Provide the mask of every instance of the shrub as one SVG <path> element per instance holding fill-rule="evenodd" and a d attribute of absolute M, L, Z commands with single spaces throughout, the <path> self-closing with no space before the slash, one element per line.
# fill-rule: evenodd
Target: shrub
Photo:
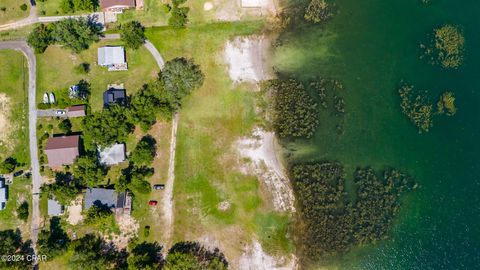
<path fill-rule="evenodd" d="M 29 206 L 28 202 L 25 201 L 20 204 L 20 205 L 17 209 L 17 215 L 19 219 L 25 222 L 28 220 L 29 212 Z"/>
<path fill-rule="evenodd" d="M 28 8 L 29 7 L 25 4 L 22 4 L 20 7 L 20 8 L 22 11 L 26 11 Z"/>

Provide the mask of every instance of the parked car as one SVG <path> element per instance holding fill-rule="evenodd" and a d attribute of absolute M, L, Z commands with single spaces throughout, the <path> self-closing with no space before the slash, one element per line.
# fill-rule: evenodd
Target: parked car
<path fill-rule="evenodd" d="M 57 115 L 64 115 L 67 113 L 63 110 L 56 110 L 55 113 Z"/>
<path fill-rule="evenodd" d="M 22 175 L 24 171 L 22 170 L 20 170 L 16 172 L 12 175 L 15 177 L 18 177 Z"/>
<path fill-rule="evenodd" d="M 154 200 L 150 200 L 148 204 L 151 206 L 155 206 L 159 203 L 158 202 Z"/>
<path fill-rule="evenodd" d="M 153 184 L 153 189 L 156 190 L 161 190 L 165 189 L 165 185 L 163 184 L 155 184 L 154 186 Z"/>

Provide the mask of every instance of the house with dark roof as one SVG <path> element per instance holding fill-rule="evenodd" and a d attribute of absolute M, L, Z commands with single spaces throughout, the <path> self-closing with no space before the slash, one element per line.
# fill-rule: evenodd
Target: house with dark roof
<path fill-rule="evenodd" d="M 52 168 L 56 168 L 64 165 L 68 165 L 73 164 L 74 160 L 79 156 L 80 135 L 73 135 L 71 136 L 53 137 L 49 138 L 45 147 L 45 153 L 48 158 L 48 166 Z"/>
<path fill-rule="evenodd" d="M 125 213 L 130 213 L 131 205 L 131 197 L 128 192 L 124 192 L 118 193 L 112 189 L 98 188 L 88 188 L 85 195 L 84 204 L 84 210 L 88 210 L 90 208 L 95 205 L 100 206 L 104 206 L 109 208 L 117 215 L 121 215 Z"/>
<path fill-rule="evenodd" d="M 110 88 L 108 90 L 104 92 L 103 96 L 104 106 L 106 108 L 111 105 L 114 104 L 125 105 L 126 101 L 126 89 Z"/>
<path fill-rule="evenodd" d="M 7 188 L 5 184 L 5 180 L 1 179 L 0 182 L 0 210 L 4 210 L 6 207 L 6 203 L 8 198 L 7 197 L 8 193 L 7 192 Z"/>
<path fill-rule="evenodd" d="M 124 9 L 129 9 L 137 7 L 136 6 L 136 1 L 134 0 L 100 0 L 100 6 L 101 10 L 105 12 L 122 13 Z"/>
<path fill-rule="evenodd" d="M 68 107 L 67 110 L 67 117 L 71 118 L 74 117 L 83 117 L 87 114 L 85 113 L 86 109 L 86 105 L 73 105 L 75 106 Z"/>

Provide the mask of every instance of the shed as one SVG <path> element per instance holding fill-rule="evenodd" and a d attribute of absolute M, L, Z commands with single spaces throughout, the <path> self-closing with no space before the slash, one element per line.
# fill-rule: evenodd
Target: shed
<path fill-rule="evenodd" d="M 85 110 L 86 112 L 86 105 L 75 105 L 68 108 L 67 109 L 67 117 L 82 117 L 86 115 Z"/>
<path fill-rule="evenodd" d="M 104 47 L 98 48 L 98 64 L 101 66 L 106 66 L 110 67 L 116 65 L 121 65 L 126 64 L 125 52 L 123 47 L 118 46 L 116 47 Z"/>
<path fill-rule="evenodd" d="M 7 187 L 5 186 L 5 182 L 4 180 L 0 180 L 0 210 L 4 210 L 6 206 L 7 198 Z"/>
<path fill-rule="evenodd" d="M 45 152 L 48 158 L 48 166 L 52 167 L 59 167 L 65 165 L 73 164 L 74 160 L 79 156 L 79 151 L 80 135 L 73 135 L 71 136 L 53 137 L 49 138 L 45 147 Z"/>

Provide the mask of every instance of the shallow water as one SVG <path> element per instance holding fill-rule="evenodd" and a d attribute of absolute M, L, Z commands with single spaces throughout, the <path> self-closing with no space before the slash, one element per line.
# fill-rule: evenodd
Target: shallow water
<path fill-rule="evenodd" d="M 370 166 L 379 169 L 389 166 L 398 168 L 408 172 L 415 177 L 419 187 L 407 197 L 403 203 L 402 211 L 388 239 L 371 246 L 357 249 L 349 253 L 336 263 L 344 269 L 480 269 L 480 263 L 480 81 L 480 2 L 473 0 L 431 0 L 431 4 L 425 5 L 419 0 L 336 0 L 339 13 L 326 26 L 298 27 L 285 34 L 285 43 L 277 48 L 273 62 L 277 69 L 304 80 L 316 77 L 333 77 L 343 82 L 345 89 L 343 96 L 346 101 L 345 134 L 338 136 L 329 118 L 322 115 L 320 125 L 313 139 L 296 141 L 288 144 L 287 149 L 295 161 L 327 160 L 337 160 L 342 162 L 350 173 L 358 166 Z M 434 102 L 443 91 L 450 90 L 455 93 L 458 111 L 454 117 L 439 116 L 434 119 L 434 126 L 427 134 L 419 134 L 415 128 L 400 111 L 397 90 L 402 80 L 429 91 L 430 96 Z M 420 46 L 432 29 L 446 23 L 460 25 L 464 31 L 466 42 L 466 57 L 463 66 L 457 70 L 443 70 L 420 59 Z"/>

